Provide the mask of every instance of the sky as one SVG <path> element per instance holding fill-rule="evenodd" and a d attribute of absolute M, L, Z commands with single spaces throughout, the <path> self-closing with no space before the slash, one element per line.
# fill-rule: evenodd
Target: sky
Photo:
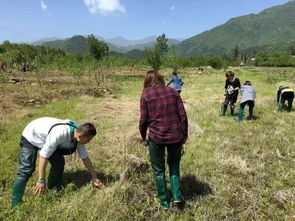
<path fill-rule="evenodd" d="M 267 8 L 283 4 L 291 0 L 0 0 L 0 43 L 7 39 L 11 42 L 31 42 L 46 38 L 56 37 L 63 38 L 71 37 L 75 35 L 87 35 L 92 34 L 100 36 L 106 39 L 121 36 L 130 40 L 136 40 L 151 36 L 158 36 L 164 32 L 168 38 L 185 39 L 211 29 L 226 22 L 231 18 L 254 13 L 258 13 Z"/>

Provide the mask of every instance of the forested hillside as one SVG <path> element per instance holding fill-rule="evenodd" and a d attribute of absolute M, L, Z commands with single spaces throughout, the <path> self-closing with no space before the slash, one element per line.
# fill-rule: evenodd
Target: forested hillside
<path fill-rule="evenodd" d="M 283 5 L 267 9 L 258 14 L 253 14 L 230 19 L 228 22 L 213 29 L 202 33 L 184 41 L 178 45 L 178 50 L 181 56 L 212 55 L 222 55 L 231 51 L 237 46 L 246 53 L 264 52 L 285 51 L 290 50 L 295 47 L 295 1 L 291 1 Z"/>

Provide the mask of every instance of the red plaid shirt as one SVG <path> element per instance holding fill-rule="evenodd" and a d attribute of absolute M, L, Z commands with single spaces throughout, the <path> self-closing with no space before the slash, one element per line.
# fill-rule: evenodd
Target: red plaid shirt
<path fill-rule="evenodd" d="M 148 137 L 156 143 L 159 144 L 167 144 L 176 143 L 187 139 L 188 133 L 188 127 L 187 116 L 180 96 L 176 90 L 170 87 L 164 86 L 158 86 L 146 90 L 142 92 L 140 103 L 140 111 L 141 115 L 140 117 L 139 128 L 142 138 L 145 139 L 146 137 L 147 130 L 149 127 L 149 133 Z"/>

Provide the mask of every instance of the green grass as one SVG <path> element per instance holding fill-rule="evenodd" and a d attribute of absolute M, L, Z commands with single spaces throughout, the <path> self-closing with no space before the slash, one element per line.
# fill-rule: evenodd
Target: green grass
<path fill-rule="evenodd" d="M 237 122 L 235 117 L 219 117 L 220 105 L 224 98 L 224 72 L 211 70 L 198 74 L 192 69 L 179 70 L 185 83 L 182 94 L 189 120 L 189 138 L 181 164 L 181 172 L 183 180 L 183 192 L 186 198 L 186 208 L 182 213 L 176 210 L 164 211 L 159 210 L 151 169 L 145 172 L 127 171 L 132 175 L 127 179 L 120 179 L 120 175 L 129 168 L 128 159 L 133 154 L 143 162 L 148 163 L 148 149 L 138 142 L 139 97 L 142 89 L 143 79 L 141 75 L 119 76 L 113 75 L 109 77 L 112 83 L 119 84 L 120 90 L 116 91 L 117 98 L 94 98 L 86 96 L 30 109 L 30 115 L 21 118 L 16 116 L 14 121 L 3 124 L 0 129 L 1 155 L 0 220 L 108 220 L 291 220 L 291 216 L 295 215 L 294 139 L 295 113 L 276 112 L 276 89 L 282 82 L 295 83 L 295 69 L 252 68 L 250 69 L 233 69 L 242 82 L 250 79 L 257 91 L 257 99 L 254 113 L 258 120 Z M 52 116 L 60 118 L 67 118 L 81 122 L 89 121 L 94 122 L 98 129 L 98 134 L 88 146 L 90 156 L 99 175 L 106 185 L 104 190 L 94 190 L 90 183 L 90 178 L 77 156 L 66 157 L 65 189 L 59 193 L 50 190 L 42 197 L 35 196 L 31 191 L 37 176 L 32 177 L 28 184 L 23 204 L 14 213 L 10 208 L 10 191 L 17 165 L 19 135 L 26 123 L 40 116 Z M 162 70 L 167 81 L 171 70 Z M 283 76 L 276 74 L 284 72 Z"/>

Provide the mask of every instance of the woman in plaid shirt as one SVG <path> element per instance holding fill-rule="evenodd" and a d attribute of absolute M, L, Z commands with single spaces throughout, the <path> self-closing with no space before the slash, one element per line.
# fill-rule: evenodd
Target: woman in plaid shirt
<path fill-rule="evenodd" d="M 188 136 L 188 127 L 187 116 L 179 93 L 171 87 L 165 86 L 165 84 L 162 76 L 155 71 L 148 71 L 145 78 L 143 91 L 141 95 L 140 104 L 140 114 L 141 112 L 139 127 L 142 139 L 145 140 L 147 133 L 147 129 L 149 129 L 148 140 L 149 138 L 149 153 L 158 194 L 162 208 L 166 209 L 170 208 L 167 193 L 165 174 L 165 148 L 167 147 L 168 156 L 167 160 L 170 173 L 170 186 L 174 202 L 178 207 L 182 207 L 182 195 L 180 191 L 180 173 L 179 168 L 181 156 L 182 146 L 186 141 Z"/>

